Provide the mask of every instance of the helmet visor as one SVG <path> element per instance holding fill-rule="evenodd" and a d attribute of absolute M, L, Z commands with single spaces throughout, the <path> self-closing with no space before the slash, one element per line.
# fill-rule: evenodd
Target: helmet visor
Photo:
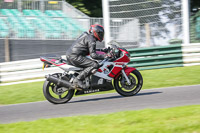
<path fill-rule="evenodd" d="M 101 42 L 104 38 L 104 29 L 99 29 L 98 36 Z"/>

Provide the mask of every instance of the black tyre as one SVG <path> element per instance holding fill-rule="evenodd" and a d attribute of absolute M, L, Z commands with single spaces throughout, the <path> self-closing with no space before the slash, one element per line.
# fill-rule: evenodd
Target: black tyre
<path fill-rule="evenodd" d="M 55 104 L 59 104 L 66 103 L 73 97 L 74 93 L 75 90 L 67 88 L 60 86 L 58 86 L 52 82 L 46 80 L 44 83 L 43 88 L 43 93 L 46 99 L 50 102 Z M 58 77 L 62 75 L 61 73 L 52 74 L 55 76 Z M 69 81 L 69 78 L 65 77 L 64 79 Z"/>
<path fill-rule="evenodd" d="M 117 77 L 114 81 L 115 90 L 121 95 L 124 96 L 132 96 L 138 93 L 141 89 L 143 84 L 143 80 L 142 76 L 139 71 L 135 70 L 131 72 L 128 77 L 131 83 L 129 86 L 126 81 L 126 80 L 122 75 L 122 74 Z"/>

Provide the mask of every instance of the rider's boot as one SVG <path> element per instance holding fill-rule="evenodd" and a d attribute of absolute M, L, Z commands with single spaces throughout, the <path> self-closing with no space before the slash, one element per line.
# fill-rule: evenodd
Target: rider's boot
<path fill-rule="evenodd" d="M 89 67 L 87 68 L 81 72 L 80 73 L 74 80 L 73 83 L 73 85 L 77 87 L 78 89 L 78 87 L 84 90 L 87 90 L 87 88 L 86 84 L 83 83 L 83 81 L 87 76 L 91 74 L 91 73 L 94 68 L 93 67 Z"/>
<path fill-rule="evenodd" d="M 80 88 L 84 90 L 86 89 L 86 86 L 81 79 L 79 79 L 76 77 L 73 82 L 74 87 L 76 88 Z"/>
<path fill-rule="evenodd" d="M 86 90 L 86 85 L 87 84 L 83 83 L 83 81 L 86 77 L 87 76 L 87 72 L 83 71 L 81 72 L 80 73 L 75 79 L 74 78 L 73 84 L 76 88 L 80 88 L 84 90 L 85 88 Z"/>

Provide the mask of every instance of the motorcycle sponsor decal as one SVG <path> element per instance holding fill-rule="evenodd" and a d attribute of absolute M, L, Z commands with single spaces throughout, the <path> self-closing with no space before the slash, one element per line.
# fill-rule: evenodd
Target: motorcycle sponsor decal
<path fill-rule="evenodd" d="M 92 90 L 84 91 L 85 94 L 97 92 L 101 91 L 98 89 L 94 89 L 96 90 Z"/>
<path fill-rule="evenodd" d="M 115 63 L 115 65 L 123 65 L 124 63 L 125 62 L 121 62 L 119 63 Z"/>
<path fill-rule="evenodd" d="M 103 79 L 101 78 L 98 80 L 98 84 L 103 84 Z"/>

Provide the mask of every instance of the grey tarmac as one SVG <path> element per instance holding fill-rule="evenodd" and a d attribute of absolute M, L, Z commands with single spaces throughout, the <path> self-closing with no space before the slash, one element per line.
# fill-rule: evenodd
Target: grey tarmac
<path fill-rule="evenodd" d="M 41 119 L 72 116 L 83 115 L 92 115 L 99 114 L 116 112 L 130 110 L 138 110 L 150 108 L 154 109 L 161 108 L 166 108 L 178 106 L 191 105 L 200 105 L 200 85 L 193 85 L 191 86 L 187 86 L 173 87 L 163 88 L 151 89 L 141 90 L 137 95 L 130 97 L 125 97 L 121 96 L 117 93 L 101 94 L 76 97 L 73 97 L 71 101 L 65 104 L 60 104 L 58 105 L 52 104 L 47 101 L 36 102 L 28 103 L 17 104 L 7 105 L 0 106 L 0 123 L 12 123 L 22 121 L 31 121 Z"/>

